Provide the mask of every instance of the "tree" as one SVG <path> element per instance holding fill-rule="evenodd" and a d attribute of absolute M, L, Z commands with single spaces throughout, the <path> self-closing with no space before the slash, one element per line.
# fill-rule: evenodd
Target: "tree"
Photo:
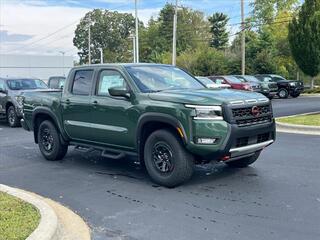
<path fill-rule="evenodd" d="M 208 19 L 211 24 L 211 27 L 210 31 L 212 34 L 212 39 L 210 43 L 210 46 L 217 49 L 222 50 L 223 50 L 227 47 L 229 38 L 228 33 L 226 27 L 227 24 L 229 19 L 227 15 L 220 13 L 216 12 Z"/>
<path fill-rule="evenodd" d="M 88 12 L 80 21 L 75 31 L 75 35 L 73 41 L 74 45 L 79 49 L 80 64 L 88 63 L 88 31 L 89 25 L 91 32 L 91 45 L 92 63 L 100 63 L 100 55 L 99 48 L 102 48 L 104 52 L 104 58 L 106 62 L 127 62 L 132 60 L 132 53 L 129 52 L 129 47 L 131 43 L 129 36 L 133 30 L 135 25 L 134 22 L 134 17 L 130 14 L 125 13 L 113 12 L 107 10 L 95 9 L 95 10 Z"/>
<path fill-rule="evenodd" d="M 253 10 L 254 18 L 257 21 L 261 23 L 269 23 L 273 22 L 278 13 L 282 11 L 293 11 L 297 5 L 300 1 L 298 0 L 255 0 L 251 5 L 253 6 Z M 285 18 L 282 19 L 285 20 Z"/>
<path fill-rule="evenodd" d="M 167 53 L 172 51 L 173 24 L 174 8 L 173 4 L 166 4 L 161 10 L 157 19 L 152 18 L 149 22 L 148 26 L 141 35 L 141 61 L 162 62 L 162 57 Z M 204 13 L 184 7 L 178 9 L 177 36 L 177 55 L 189 49 L 195 49 L 202 43 L 208 39 L 210 35 L 209 30 L 209 25 L 205 18 Z"/>
<path fill-rule="evenodd" d="M 306 0 L 302 6 L 299 12 L 298 17 L 294 17 L 292 23 L 289 24 L 289 40 L 292 53 L 295 60 L 300 69 L 306 74 L 312 77 L 311 86 L 313 90 L 314 83 L 314 79 L 320 72 L 320 0 Z"/>

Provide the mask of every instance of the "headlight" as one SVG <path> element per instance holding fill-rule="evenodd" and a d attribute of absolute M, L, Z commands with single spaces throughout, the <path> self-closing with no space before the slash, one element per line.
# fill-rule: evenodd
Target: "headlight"
<path fill-rule="evenodd" d="M 195 114 L 194 119 L 201 120 L 223 120 L 222 114 L 222 110 L 221 106 L 209 106 L 191 105 L 186 105 L 184 106 L 188 108 L 192 108 L 195 110 Z"/>
<path fill-rule="evenodd" d="M 292 82 L 288 84 L 291 86 L 295 86 L 296 85 L 295 82 Z"/>
<path fill-rule="evenodd" d="M 23 105 L 23 100 L 24 100 L 23 96 L 16 96 L 15 98 L 19 106 L 22 107 Z"/>

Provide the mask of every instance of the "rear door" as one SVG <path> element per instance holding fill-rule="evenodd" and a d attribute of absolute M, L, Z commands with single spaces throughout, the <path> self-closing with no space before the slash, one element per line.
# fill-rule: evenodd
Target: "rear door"
<path fill-rule="evenodd" d="M 77 140 L 90 140 L 91 125 L 90 124 L 92 116 L 92 105 L 90 100 L 91 96 L 93 83 L 94 73 L 94 69 L 80 69 L 75 71 L 71 76 L 70 81 L 68 88 L 64 90 L 64 94 L 62 94 L 61 104 L 62 108 L 62 116 L 65 129 L 66 132 L 71 139 Z"/>

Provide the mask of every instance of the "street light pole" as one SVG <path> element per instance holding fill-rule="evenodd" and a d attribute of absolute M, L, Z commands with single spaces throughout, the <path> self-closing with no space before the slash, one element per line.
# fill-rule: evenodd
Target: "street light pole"
<path fill-rule="evenodd" d="M 65 68 L 64 64 L 64 60 L 65 52 L 64 51 L 60 51 L 60 52 L 62 55 L 62 72 L 64 77 L 65 75 L 65 69 L 63 68 Z"/>
<path fill-rule="evenodd" d="M 135 0 L 135 51 L 136 55 L 135 60 L 136 63 L 139 63 L 139 30 L 138 13 L 138 0 Z"/>
<path fill-rule="evenodd" d="M 177 21 L 178 5 L 178 0 L 176 0 L 175 7 L 174 17 L 173 22 L 173 36 L 172 53 L 172 65 L 176 66 L 176 44 L 177 38 L 176 40 L 177 32 Z"/>
<path fill-rule="evenodd" d="M 91 62 L 91 23 L 89 23 L 88 30 L 88 63 L 90 66 Z"/>
<path fill-rule="evenodd" d="M 245 64 L 246 59 L 245 46 L 245 25 L 244 8 L 244 0 L 241 0 L 241 29 L 242 27 L 241 36 L 241 51 L 242 61 L 241 65 L 242 75 L 245 75 L 245 68 L 246 62 Z"/>
<path fill-rule="evenodd" d="M 99 48 L 100 54 L 100 63 L 103 64 L 104 63 L 103 58 L 103 49 L 101 48 Z"/>
<path fill-rule="evenodd" d="M 133 63 L 136 63 L 136 48 L 135 43 L 136 45 L 135 35 L 132 33 L 129 37 L 129 39 L 132 39 L 132 45 L 133 59 Z"/>

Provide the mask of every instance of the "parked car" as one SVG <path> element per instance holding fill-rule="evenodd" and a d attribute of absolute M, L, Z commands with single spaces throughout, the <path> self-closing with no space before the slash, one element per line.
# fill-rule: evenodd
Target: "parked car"
<path fill-rule="evenodd" d="M 275 138 L 275 125 L 270 100 L 258 93 L 233 91 L 225 89 L 214 91 L 208 89 L 194 77 L 174 66 L 157 64 L 107 64 L 76 67 L 71 70 L 62 92 L 24 92 L 24 117 L 21 121 L 23 128 L 34 132 L 34 139 L 44 157 L 48 160 L 58 160 L 64 157 L 70 144 L 82 151 L 100 150 L 104 157 L 118 159 L 127 155 L 136 156 L 145 167 L 154 182 L 169 187 L 174 187 L 186 181 L 192 176 L 194 169 L 194 164 L 202 162 L 221 161 L 232 167 L 246 167 L 257 160 L 262 150 L 274 142 Z"/>
<path fill-rule="evenodd" d="M 4 78 L 0 78 L 0 119 L 6 119 L 10 127 L 18 127 L 20 124 L 20 120 L 22 117 L 22 102 L 21 93 L 28 91 L 33 91 L 37 89 L 47 89 L 47 85 L 43 81 L 36 79 L 22 79 Z"/>
<path fill-rule="evenodd" d="M 196 78 L 208 88 L 214 88 L 212 89 L 223 88 L 230 88 L 232 87 L 228 84 L 219 84 L 214 82 L 210 79 L 207 77 L 200 76 L 196 76 Z"/>
<path fill-rule="evenodd" d="M 261 84 L 259 83 L 246 82 L 234 76 L 209 76 L 208 78 L 215 82 L 217 84 L 228 84 L 230 85 L 232 89 L 242 90 L 249 91 L 260 92 L 261 90 Z"/>
<path fill-rule="evenodd" d="M 294 98 L 298 97 L 303 91 L 304 90 L 304 86 L 302 81 L 292 80 L 287 80 L 283 77 L 278 75 L 270 74 L 260 74 L 255 76 L 262 81 L 271 82 L 273 82 L 277 83 L 278 89 L 278 96 L 281 98 L 288 98 L 289 95 Z"/>
<path fill-rule="evenodd" d="M 53 76 L 49 78 L 48 83 L 48 87 L 52 89 L 62 89 L 64 85 L 66 78 L 63 76 Z"/>
<path fill-rule="evenodd" d="M 239 78 L 241 81 L 241 79 L 246 82 L 260 83 L 261 84 L 261 88 L 260 93 L 261 93 L 270 99 L 277 95 L 278 91 L 278 87 L 276 83 L 271 82 L 263 81 L 259 79 L 254 76 L 248 75 L 235 75 L 235 77 Z"/>

